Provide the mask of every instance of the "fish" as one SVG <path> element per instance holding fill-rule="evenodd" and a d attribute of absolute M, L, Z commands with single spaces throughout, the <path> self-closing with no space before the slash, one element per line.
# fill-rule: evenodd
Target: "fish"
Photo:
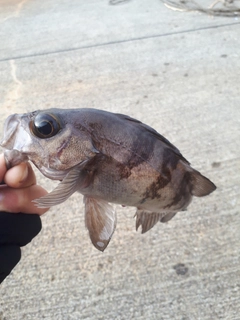
<path fill-rule="evenodd" d="M 7 167 L 12 167 L 24 161 L 30 161 L 48 178 L 61 181 L 57 187 L 46 195 L 38 199 L 33 200 L 38 207 L 47 208 L 60 204 L 67 200 L 73 193 L 78 192 L 82 194 L 85 208 L 85 224 L 93 245 L 100 251 L 104 251 L 108 245 L 116 228 L 117 220 L 116 211 L 113 204 L 136 207 L 136 231 L 140 226 L 142 234 L 148 231 L 158 222 L 167 222 L 173 218 L 177 212 L 186 210 L 193 197 L 203 197 L 214 191 L 217 187 L 209 179 L 193 168 L 174 145 L 154 129 L 138 120 L 127 115 L 89 108 L 69 109 L 53 108 L 26 113 L 10 115 L 5 121 L 3 138 L 0 144 L 5 150 L 4 154 Z"/>

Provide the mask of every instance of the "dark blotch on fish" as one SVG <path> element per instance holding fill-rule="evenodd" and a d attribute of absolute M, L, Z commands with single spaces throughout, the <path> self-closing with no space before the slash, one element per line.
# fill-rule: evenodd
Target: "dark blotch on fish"
<path fill-rule="evenodd" d="M 161 194 L 159 193 L 160 189 L 164 188 L 170 181 L 171 175 L 170 176 L 170 171 L 165 171 L 164 174 L 164 176 L 160 175 L 157 178 L 149 187 L 147 187 L 146 191 L 143 195 L 143 196 L 145 200 L 148 198 L 152 199 L 156 198 L 159 199 L 161 198 Z"/>
<path fill-rule="evenodd" d="M 173 207 L 180 203 L 182 199 L 186 199 L 190 194 L 191 184 L 191 174 L 188 172 L 186 172 L 183 177 L 182 182 L 181 189 L 179 190 L 177 190 L 172 202 L 167 206 L 165 207 L 168 208 Z"/>

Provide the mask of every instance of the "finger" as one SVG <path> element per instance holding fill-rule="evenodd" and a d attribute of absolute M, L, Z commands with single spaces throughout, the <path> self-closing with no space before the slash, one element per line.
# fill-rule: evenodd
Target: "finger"
<path fill-rule="evenodd" d="M 4 181 L 3 180 L 3 178 L 7 170 L 5 161 L 4 156 L 2 153 L 0 156 L 0 182 Z"/>
<path fill-rule="evenodd" d="M 39 198 L 47 194 L 47 191 L 40 186 L 36 185 L 33 185 L 27 188 L 16 189 L 8 188 L 1 189 L 0 194 L 0 211 L 5 211 L 15 213 L 20 213 L 18 212 L 33 214 L 38 214 L 40 215 L 48 211 L 48 209 L 42 208 L 38 208 L 32 200 Z"/>
<path fill-rule="evenodd" d="M 7 171 L 4 177 L 4 181 L 9 187 L 16 188 L 24 188 L 36 184 L 36 178 L 33 170 L 30 164 L 31 163 L 24 162 L 20 164 L 14 167 L 13 167 Z"/>

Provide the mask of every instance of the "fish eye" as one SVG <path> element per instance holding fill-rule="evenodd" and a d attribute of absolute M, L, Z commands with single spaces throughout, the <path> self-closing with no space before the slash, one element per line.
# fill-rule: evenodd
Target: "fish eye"
<path fill-rule="evenodd" d="M 55 136 L 59 131 L 61 128 L 60 122 L 58 121 L 56 117 L 50 114 L 46 114 L 40 113 L 35 118 L 30 124 L 30 128 L 33 134 L 41 139 L 48 138 Z"/>

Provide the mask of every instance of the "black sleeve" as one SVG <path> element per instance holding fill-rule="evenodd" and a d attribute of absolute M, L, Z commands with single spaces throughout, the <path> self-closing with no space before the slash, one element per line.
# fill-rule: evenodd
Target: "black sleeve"
<path fill-rule="evenodd" d="M 0 212 L 0 283 L 9 275 L 12 270 L 21 259 L 21 252 L 20 247 L 24 246 L 30 242 L 40 231 L 42 226 L 40 217 L 36 214 L 25 214 L 21 213 L 15 214 L 4 212 Z"/>

